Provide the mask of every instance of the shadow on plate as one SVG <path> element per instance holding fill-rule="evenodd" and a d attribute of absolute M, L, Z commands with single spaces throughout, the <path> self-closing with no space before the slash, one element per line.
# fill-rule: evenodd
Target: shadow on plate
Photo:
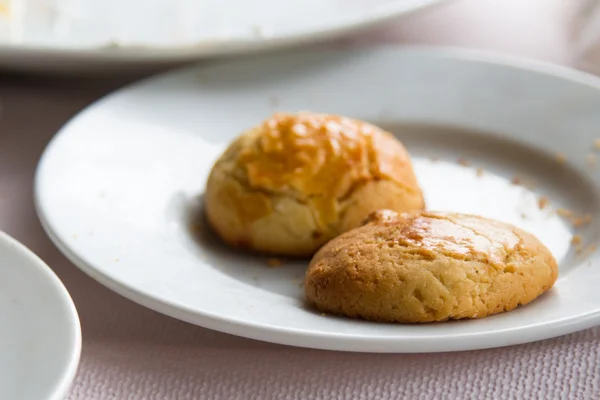
<path fill-rule="evenodd" d="M 281 265 L 271 266 L 269 257 L 230 247 L 217 236 L 209 225 L 204 212 L 204 194 L 194 197 L 188 197 L 183 194 L 179 194 L 177 199 L 180 221 L 187 247 L 198 257 L 199 261 L 242 283 L 270 292 L 303 300 L 302 282 L 309 260 L 305 259 L 299 259 L 293 260 L 276 258 L 281 261 Z"/>

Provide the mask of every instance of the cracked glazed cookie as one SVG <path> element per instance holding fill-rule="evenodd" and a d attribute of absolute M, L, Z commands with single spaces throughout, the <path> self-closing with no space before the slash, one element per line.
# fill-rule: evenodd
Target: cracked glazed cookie
<path fill-rule="evenodd" d="M 322 311 L 379 321 L 411 323 L 441 321 L 451 319 L 480 318 L 512 309 L 530 302 L 553 286 L 558 272 L 556 261 L 548 249 L 534 236 L 510 225 L 476 216 L 453 213 L 423 212 L 399 214 L 388 210 L 372 213 L 365 224 L 330 241 L 312 259 L 305 278 L 305 292 L 309 301 Z"/>
<path fill-rule="evenodd" d="M 370 212 L 383 208 L 399 211 L 421 210 L 424 206 L 424 200 L 413 171 L 410 158 L 404 146 L 390 134 L 373 125 L 343 117 L 305 112 L 296 114 L 276 114 L 258 126 L 245 132 L 233 142 L 215 164 L 208 179 L 205 199 L 206 213 L 209 223 L 223 240 L 232 245 L 272 254 L 296 256 L 310 256 L 322 245 L 339 234 L 360 225 Z"/>

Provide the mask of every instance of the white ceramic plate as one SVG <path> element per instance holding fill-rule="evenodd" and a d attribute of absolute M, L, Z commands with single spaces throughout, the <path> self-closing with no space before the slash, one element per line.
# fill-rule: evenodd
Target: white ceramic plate
<path fill-rule="evenodd" d="M 330 37 L 373 25 L 446 0 L 239 0 L 178 0 L 174 1 L 154 0 L 0 0 L 0 66 L 54 69 L 95 68 L 111 63 L 180 61 L 193 58 L 251 51 Z"/>
<path fill-rule="evenodd" d="M 64 398 L 75 375 L 79 359 L 81 344 L 80 326 L 76 310 L 67 291 L 51 269 L 29 250 L 15 240 L 0 231 L 0 399 L 23 400 L 58 400 Z"/>
<path fill-rule="evenodd" d="M 160 312 L 212 329 L 272 342 L 325 349 L 382 352 L 431 352 L 485 348 L 533 341 L 583 329 L 600 322 L 600 272 L 596 253 L 592 251 L 600 236 L 599 170 L 586 166 L 586 154 L 594 154 L 593 141 L 600 133 L 600 82 L 594 78 L 556 67 L 527 63 L 525 67 L 488 56 L 440 50 L 382 48 L 364 52 L 325 51 L 275 55 L 174 72 L 128 87 L 91 106 L 65 126 L 50 144 L 40 162 L 35 187 L 37 208 L 46 230 L 63 252 L 85 272 L 120 294 Z M 396 133 L 412 152 L 429 208 L 474 213 L 510 222 L 534 233 L 552 250 L 560 263 L 560 277 L 554 289 L 533 303 L 516 311 L 479 320 L 422 325 L 391 325 L 324 316 L 306 307 L 300 285 L 307 262 L 290 262 L 278 269 L 267 268 L 267 261 L 223 247 L 203 224 L 190 229 L 201 210 L 203 189 L 212 163 L 234 136 L 278 110 L 309 110 L 341 114 L 377 123 Z M 561 207 L 580 215 L 591 214 L 593 221 L 577 230 L 582 239 L 582 254 L 576 254 L 569 241 L 576 230 L 569 221 L 551 210 Z M 537 201 L 546 195 L 550 203 L 541 210 Z M 567 159 L 562 165 L 556 157 L 560 151 Z M 527 185 L 512 184 L 516 178 Z"/>

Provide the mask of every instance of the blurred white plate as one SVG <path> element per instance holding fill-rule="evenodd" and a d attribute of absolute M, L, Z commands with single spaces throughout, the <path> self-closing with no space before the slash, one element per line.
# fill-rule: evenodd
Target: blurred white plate
<path fill-rule="evenodd" d="M 600 81 L 566 69 L 451 51 L 383 48 L 370 51 L 324 51 L 298 52 L 234 61 L 169 73 L 126 88 L 94 104 L 66 125 L 51 142 L 39 164 L 35 187 L 36 204 L 44 227 L 57 245 L 83 271 L 120 294 L 160 312 L 213 329 L 272 342 L 325 349 L 384 352 L 428 352 L 488 348 L 542 339 L 589 327 L 600 322 L 600 271 L 597 254 L 591 246 L 600 243 L 600 173 L 586 164 L 600 125 Z M 306 307 L 300 285 L 308 262 L 289 262 L 276 269 L 268 268 L 266 259 L 249 256 L 221 245 L 197 216 L 202 214 L 202 196 L 207 175 L 216 157 L 241 130 L 254 125 L 276 110 L 308 110 L 351 116 L 380 124 L 398 135 L 411 151 L 429 208 L 480 214 L 515 224 L 537 235 L 560 261 L 560 277 L 554 289 L 530 305 L 508 313 L 479 320 L 423 325 L 388 325 L 322 315 Z M 578 215 L 592 214 L 592 222 L 577 230 L 551 209 L 566 207 Z M 569 243 L 575 231 L 582 236 L 582 253 L 578 255 Z M 539 209 L 539 196 L 548 196 L 549 206 Z M 556 159 L 559 152 L 567 158 L 563 165 Z"/>
<path fill-rule="evenodd" d="M 252 0 L 177 0 L 173 1 L 155 0 L 0 0 L 0 65 L 32 69 L 60 69 L 97 68 L 113 63 L 136 62 L 172 62 L 224 54 L 239 53 L 326 38 L 373 25 L 445 0 Z"/>
<path fill-rule="evenodd" d="M 48 266 L 24 246 L 0 231 L 0 399 L 23 400 L 58 400 L 64 398 L 75 375 L 79 359 L 81 344 L 80 326 L 76 310 L 68 293 L 60 281 Z"/>

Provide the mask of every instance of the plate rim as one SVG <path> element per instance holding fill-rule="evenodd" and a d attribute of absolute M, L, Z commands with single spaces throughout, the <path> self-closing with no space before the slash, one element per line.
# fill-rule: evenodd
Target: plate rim
<path fill-rule="evenodd" d="M 50 267 L 41 258 L 19 241 L 5 232 L 0 230 L 0 242 L 3 242 L 10 246 L 20 257 L 29 262 L 33 269 L 37 270 L 54 289 L 58 299 L 69 309 L 68 315 L 70 320 L 69 327 L 74 339 L 69 348 L 69 358 L 67 364 L 63 366 L 60 378 L 55 384 L 50 395 L 49 400 L 59 400 L 65 398 L 69 391 L 77 373 L 81 356 L 82 342 L 81 324 L 77 310 L 70 294 L 60 279 Z"/>
<path fill-rule="evenodd" d="M 155 80 L 184 73 L 188 70 L 197 70 L 197 65 L 178 69 L 139 80 L 123 87 L 100 98 L 80 111 L 62 126 L 43 152 L 36 170 L 34 184 L 34 205 L 42 226 L 52 241 L 69 260 L 90 277 L 117 293 L 141 305 L 168 316 L 196 325 L 222 332 L 252 339 L 299 347 L 327 350 L 380 353 L 422 353 L 464 351 L 501 347 L 532 342 L 560 336 L 600 325 L 600 309 L 571 318 L 529 326 L 508 329 L 512 334 L 510 338 L 498 340 L 507 330 L 489 332 L 485 333 L 455 335 L 451 340 L 456 342 L 449 346 L 447 336 L 443 346 L 436 345 L 437 335 L 426 338 L 427 349 L 423 349 L 424 345 L 418 347 L 401 350 L 394 348 L 388 348 L 396 338 L 392 337 L 367 338 L 350 334 L 315 333 L 308 330 L 290 329 L 280 327 L 241 321 L 204 311 L 195 310 L 148 294 L 128 284 L 115 279 L 85 261 L 66 246 L 54 232 L 47 220 L 39 198 L 40 177 L 45 158 L 53 144 L 55 138 L 75 120 L 110 98 Z M 432 46 L 405 46 L 381 45 L 366 51 L 389 50 L 400 53 L 412 53 L 417 55 L 441 58 L 449 58 L 481 64 L 489 64 L 528 71 L 548 75 L 593 87 L 600 91 L 600 78 L 588 73 L 551 63 L 477 50 Z M 331 49 L 313 49 L 303 52 L 309 54 L 324 52 L 331 53 Z M 474 335 L 478 337 L 477 343 L 461 343 L 465 338 Z M 333 49 L 341 54 L 349 51 L 344 49 Z M 552 330 L 542 329 L 548 325 L 552 325 Z M 360 347 L 356 347 L 359 341 Z"/>
<path fill-rule="evenodd" d="M 206 58 L 273 50 L 290 46 L 322 41 L 329 39 L 339 38 L 351 33 L 363 31 L 429 8 L 442 5 L 457 0 L 395 0 L 386 4 L 381 5 L 369 12 L 366 18 L 352 17 L 346 17 L 324 27 L 312 30 L 305 30 L 290 34 L 263 38 L 237 38 L 221 40 L 209 40 L 192 42 L 174 46 L 168 46 L 152 44 L 128 44 L 120 45 L 115 49 L 106 49 L 101 46 L 91 47 L 80 46 L 72 47 L 44 46 L 28 44 L 13 44 L 0 42 L 0 55 L 7 54 L 19 57 L 38 54 L 53 57 L 76 57 L 118 62 L 142 62 L 179 61 L 197 58 Z"/>

